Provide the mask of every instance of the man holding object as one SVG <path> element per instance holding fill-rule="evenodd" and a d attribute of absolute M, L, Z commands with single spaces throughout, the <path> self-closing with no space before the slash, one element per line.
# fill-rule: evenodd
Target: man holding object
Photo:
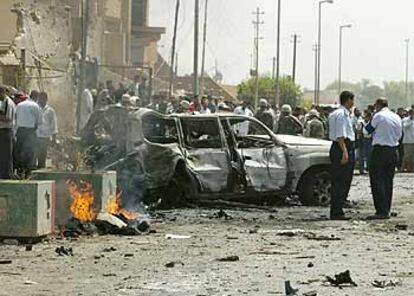
<path fill-rule="evenodd" d="M 354 99 L 355 95 L 351 92 L 345 91 L 340 94 L 340 100 L 341 106 L 330 115 L 329 120 L 329 137 L 332 142 L 330 153 L 332 176 L 331 201 L 330 220 L 348 220 L 349 218 L 345 216 L 343 209 L 346 198 L 347 199 L 352 181 L 355 162 L 355 154 L 353 144 L 355 140 L 355 135 L 351 120 L 351 110 L 354 105 Z"/>

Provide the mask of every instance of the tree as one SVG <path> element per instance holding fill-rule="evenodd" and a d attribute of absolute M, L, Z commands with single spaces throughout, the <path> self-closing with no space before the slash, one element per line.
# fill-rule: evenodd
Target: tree
<path fill-rule="evenodd" d="M 289 104 L 292 106 L 296 106 L 299 104 L 303 94 L 300 86 L 295 84 L 290 77 L 286 76 L 280 78 L 279 84 L 280 88 L 280 104 Z M 259 98 L 263 98 L 268 99 L 269 103 L 273 103 L 275 98 L 276 80 L 271 78 L 270 76 L 260 76 L 259 79 Z M 239 99 L 248 101 L 254 106 L 255 90 L 255 78 L 251 78 L 244 81 L 238 85 L 238 95 Z"/>

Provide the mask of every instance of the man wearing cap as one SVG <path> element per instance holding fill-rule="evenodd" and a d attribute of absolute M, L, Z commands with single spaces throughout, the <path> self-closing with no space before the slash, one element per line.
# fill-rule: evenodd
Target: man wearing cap
<path fill-rule="evenodd" d="M 286 104 L 282 106 L 281 110 L 281 114 L 278 125 L 278 129 L 277 134 L 290 135 L 302 135 L 303 131 L 303 126 L 299 119 L 292 115 L 292 109 L 290 105 Z"/>
<path fill-rule="evenodd" d="M 372 194 L 376 211 L 375 215 L 368 217 L 368 219 L 377 220 L 389 219 L 391 211 L 393 192 L 393 181 L 395 174 L 395 170 L 398 159 L 397 152 L 399 141 L 402 136 L 402 122 L 400 117 L 388 108 L 388 100 L 381 98 L 376 101 L 375 105 L 376 113 L 369 124 L 365 127 L 368 132 L 373 135 L 373 148 L 369 170 Z"/>
<path fill-rule="evenodd" d="M 6 95 L 6 88 L 0 85 L 0 151 L 0 179 L 11 179 L 13 175 L 13 131 L 15 120 L 15 105 L 13 101 Z"/>
<path fill-rule="evenodd" d="M 270 110 L 269 105 L 266 99 L 261 99 L 259 103 L 259 110 L 256 112 L 255 117 L 257 119 L 267 126 L 269 129 L 273 130 L 274 123 L 275 117 L 274 119 L 274 115 Z"/>
<path fill-rule="evenodd" d="M 351 110 L 354 105 L 354 93 L 347 91 L 345 91 L 340 94 L 340 100 L 341 106 L 329 116 L 329 137 L 332 142 L 330 153 L 332 180 L 330 220 L 348 220 L 343 211 L 344 205 L 349 193 L 352 181 L 355 159 L 355 154 L 353 144 L 355 140 L 355 134 L 352 126 L 351 117 Z"/>
<path fill-rule="evenodd" d="M 23 177 L 28 177 L 35 165 L 37 137 L 36 131 L 43 121 L 42 118 L 42 113 L 38 104 L 31 97 L 16 107 L 16 121 L 17 129 L 16 138 L 15 161 L 16 167 L 20 176 Z"/>
<path fill-rule="evenodd" d="M 325 131 L 324 126 L 322 121 L 319 117 L 319 113 L 314 109 L 313 109 L 309 111 L 308 116 L 308 120 L 306 123 L 305 132 L 305 136 L 308 137 L 313 138 L 324 139 L 325 137 Z"/>

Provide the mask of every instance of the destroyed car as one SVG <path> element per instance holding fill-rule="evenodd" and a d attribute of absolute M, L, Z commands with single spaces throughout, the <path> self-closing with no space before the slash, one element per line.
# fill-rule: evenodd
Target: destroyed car
<path fill-rule="evenodd" d="M 149 201 L 160 199 L 167 200 L 172 205 L 177 205 L 184 200 L 193 201 L 210 199 L 265 200 L 273 200 L 295 194 L 299 195 L 302 204 L 311 206 L 318 205 L 328 205 L 330 200 L 329 142 L 296 136 L 276 135 L 257 119 L 228 113 L 220 113 L 205 115 L 180 114 L 165 116 L 148 109 L 129 109 L 118 106 L 110 106 L 94 113 L 83 133 L 83 141 L 90 146 L 87 154 L 88 164 L 95 170 L 116 170 L 118 174 L 118 184 L 126 197 L 131 203 L 144 200 Z"/>

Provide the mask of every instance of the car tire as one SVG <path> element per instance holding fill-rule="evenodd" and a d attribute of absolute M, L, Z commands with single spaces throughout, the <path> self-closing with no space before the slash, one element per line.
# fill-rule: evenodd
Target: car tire
<path fill-rule="evenodd" d="M 299 196 L 301 203 L 305 206 L 321 206 L 326 207 L 330 205 L 330 201 L 331 197 L 330 193 L 331 189 L 331 174 L 328 169 L 319 169 L 315 170 L 311 169 L 305 173 L 300 182 L 298 189 Z"/>
<path fill-rule="evenodd" d="M 172 178 L 168 186 L 164 191 L 164 195 L 162 203 L 162 207 L 172 208 L 176 208 L 188 206 L 190 204 L 195 202 L 197 192 L 195 179 L 191 176 L 189 172 L 180 170 L 176 172 Z"/>

